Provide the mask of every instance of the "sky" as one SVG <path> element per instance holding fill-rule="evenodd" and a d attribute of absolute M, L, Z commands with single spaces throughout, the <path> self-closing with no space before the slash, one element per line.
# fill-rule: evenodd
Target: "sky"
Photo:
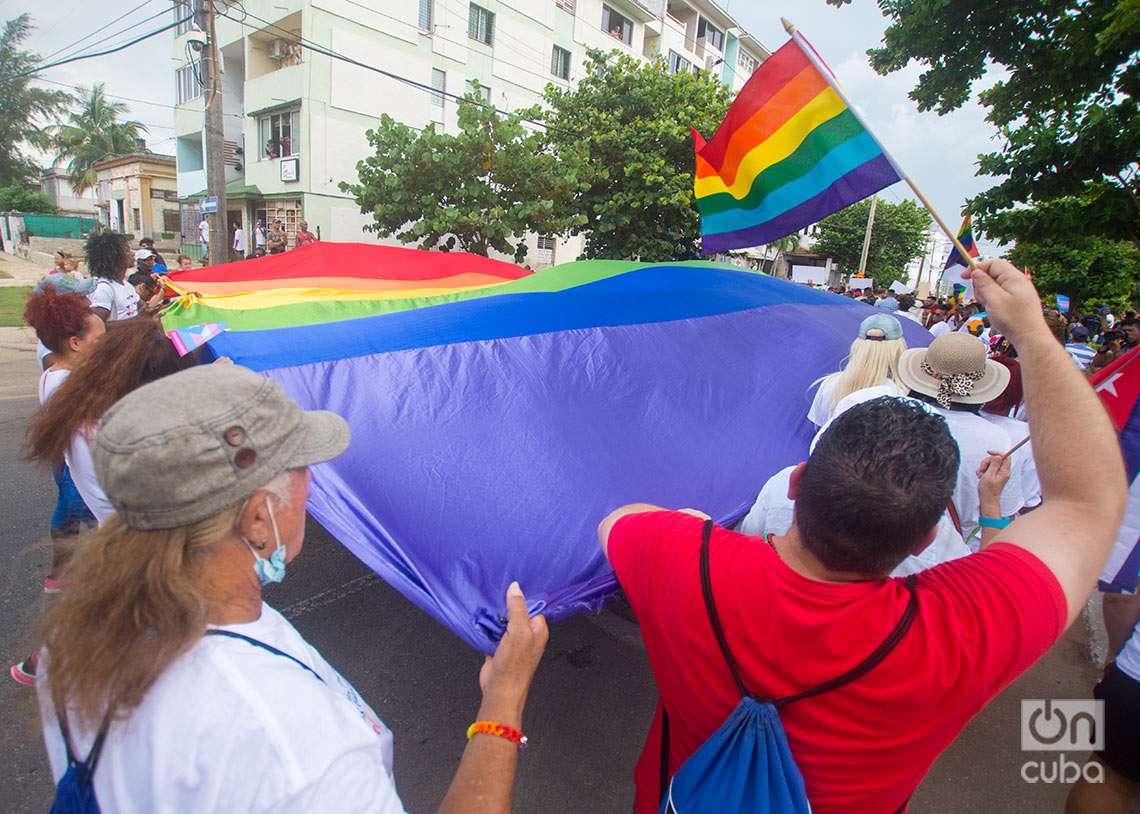
<path fill-rule="evenodd" d="M 768 48 L 774 50 L 787 40 L 779 16 L 788 16 L 828 62 L 880 141 L 925 194 L 950 227 L 957 231 L 965 199 L 993 185 L 995 179 L 975 176 L 977 154 L 997 149 L 997 130 L 984 120 L 984 109 L 973 101 L 945 117 L 933 112 L 920 113 L 907 95 L 922 70 L 917 64 L 882 78 L 869 67 L 865 51 L 880 44 L 886 23 L 873 0 L 858 0 L 838 10 L 821 0 L 720 0 L 720 4 Z M 131 117 L 149 126 L 148 147 L 157 152 L 173 153 L 173 31 L 164 33 L 119 53 L 51 69 L 42 74 L 45 79 L 72 85 L 105 82 L 107 93 L 151 103 L 131 101 Z M 0 0 L 0 18 L 7 19 L 27 10 L 37 27 L 26 45 L 44 57 L 138 6 L 137 10 L 92 39 L 98 39 L 154 14 L 166 12 L 102 47 L 114 44 L 172 21 L 171 0 L 50 0 Z M 903 182 L 880 193 L 884 200 L 896 202 L 914 196 Z M 991 253 L 995 247 L 979 240 L 982 253 Z"/>

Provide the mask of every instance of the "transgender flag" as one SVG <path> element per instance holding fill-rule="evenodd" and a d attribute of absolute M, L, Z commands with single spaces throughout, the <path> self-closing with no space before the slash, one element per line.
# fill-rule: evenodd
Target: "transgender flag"
<path fill-rule="evenodd" d="M 847 100 L 812 47 L 797 31 L 791 39 L 756 70 L 737 96 L 713 138 L 707 142 L 694 130 L 696 150 L 695 194 L 700 215 L 704 254 L 765 244 L 803 228 L 902 179 L 902 175 Z"/>
<path fill-rule="evenodd" d="M 1140 578 L 1140 363 L 1140 350 L 1133 350 L 1096 374 L 1090 379 L 1118 431 L 1126 466 L 1126 473 L 1130 483 L 1129 496 L 1124 519 L 1111 555 L 1102 573 L 1098 587 L 1103 591 L 1116 593 L 1134 591 Z"/>

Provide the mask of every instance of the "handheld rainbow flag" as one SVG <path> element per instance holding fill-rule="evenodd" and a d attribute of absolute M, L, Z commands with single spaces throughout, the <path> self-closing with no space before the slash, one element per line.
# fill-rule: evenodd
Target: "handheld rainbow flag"
<path fill-rule="evenodd" d="M 210 323 L 172 329 L 167 332 L 167 336 L 175 347 L 179 356 L 184 356 L 202 346 L 228 329 L 228 325 L 224 323 Z"/>
<path fill-rule="evenodd" d="M 943 286 L 947 286 L 957 296 L 971 299 L 975 296 L 972 281 L 961 278 L 969 262 L 964 258 L 978 258 L 980 253 L 976 245 L 972 231 L 971 215 L 967 214 L 957 235 L 958 241 L 966 251 L 965 255 L 955 246 L 950 253 L 944 266 L 942 276 Z"/>
<path fill-rule="evenodd" d="M 695 193 L 700 217 L 704 254 L 765 244 L 792 233 L 905 178 L 863 122 L 837 84 L 833 75 L 803 36 L 788 25 L 792 38 L 756 70 L 733 102 L 716 134 L 707 142 L 693 130 L 696 153 Z"/>

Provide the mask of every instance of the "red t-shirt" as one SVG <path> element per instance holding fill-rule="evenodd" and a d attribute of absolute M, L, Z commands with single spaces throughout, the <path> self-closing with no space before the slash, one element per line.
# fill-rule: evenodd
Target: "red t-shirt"
<path fill-rule="evenodd" d="M 918 612 L 908 633 L 882 663 L 851 685 L 782 707 L 780 716 L 815 814 L 881 814 L 896 811 L 909 798 L 933 762 L 971 718 L 1050 647 L 1063 631 L 1068 606 L 1057 579 L 1032 553 L 1008 544 L 994 544 L 983 552 L 926 570 L 917 576 Z M 901 579 L 839 584 L 814 581 L 795 572 L 764 542 L 717 527 L 711 537 L 711 578 L 717 609 L 746 687 L 761 699 L 788 696 L 823 683 L 853 668 L 882 643 L 902 615 L 910 595 Z M 670 717 L 670 775 L 716 730 L 740 700 L 709 623 L 702 596 L 699 571 L 702 519 L 680 513 L 657 512 L 625 516 L 614 525 L 608 543 L 609 559 L 637 617 L 659 691 Z M 658 811 L 660 759 L 660 708 L 635 771 L 637 814 Z"/>

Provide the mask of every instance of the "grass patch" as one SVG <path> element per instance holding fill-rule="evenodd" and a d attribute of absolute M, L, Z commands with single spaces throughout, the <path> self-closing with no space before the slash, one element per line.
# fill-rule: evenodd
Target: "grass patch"
<path fill-rule="evenodd" d="M 32 287 L 5 287 L 0 289 L 0 327 L 19 327 L 24 325 L 23 317 L 27 296 Z"/>
<path fill-rule="evenodd" d="M 0 270 L 0 279 L 10 279 L 11 275 L 6 272 L 2 270 Z"/>

